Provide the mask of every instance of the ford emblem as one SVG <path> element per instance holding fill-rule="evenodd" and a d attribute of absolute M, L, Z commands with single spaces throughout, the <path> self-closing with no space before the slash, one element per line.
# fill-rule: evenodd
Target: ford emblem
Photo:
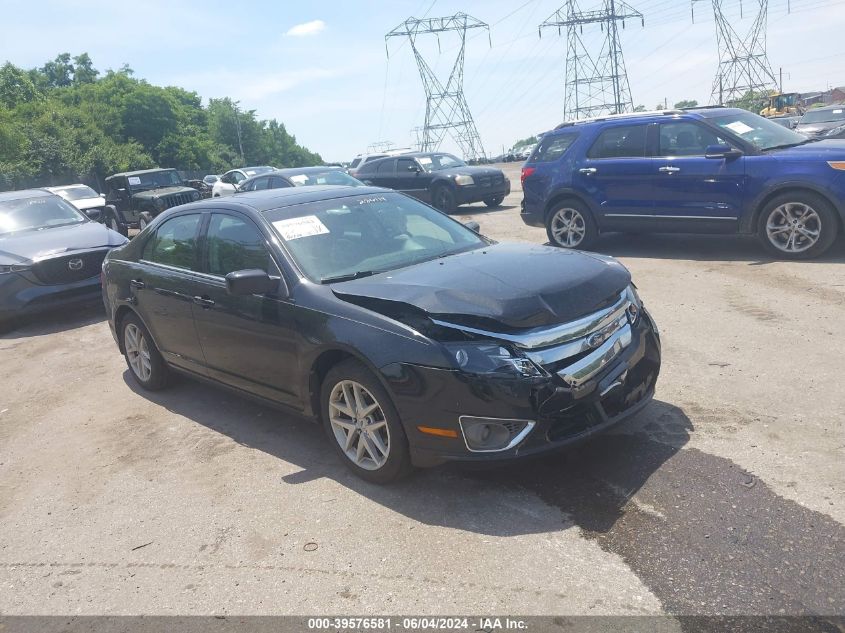
<path fill-rule="evenodd" d="M 604 332 L 598 332 L 593 334 L 587 338 L 587 345 L 591 348 L 597 347 L 603 343 L 607 337 Z"/>
<path fill-rule="evenodd" d="M 81 270 L 84 264 L 82 259 L 78 258 L 75 258 L 68 261 L 68 266 L 69 270 L 76 271 Z"/>

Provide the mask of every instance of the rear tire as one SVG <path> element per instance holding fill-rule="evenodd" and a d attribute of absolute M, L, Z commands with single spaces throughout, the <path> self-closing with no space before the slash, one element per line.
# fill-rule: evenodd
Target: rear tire
<path fill-rule="evenodd" d="M 324 429 L 333 448 L 340 458 L 353 473 L 365 480 L 379 484 L 387 484 L 405 476 L 412 470 L 407 438 L 399 414 L 386 390 L 374 375 L 360 363 L 354 360 L 346 360 L 333 367 L 326 376 L 321 386 L 320 407 Z"/>
<path fill-rule="evenodd" d="M 451 188 L 447 185 L 437 185 L 432 192 L 432 200 L 435 207 L 447 214 L 454 212 L 457 207 L 455 195 Z"/>
<path fill-rule="evenodd" d="M 483 201 L 486 206 L 492 208 L 499 207 L 502 203 L 504 199 L 505 195 L 493 196 L 495 197 L 485 198 Z"/>
<path fill-rule="evenodd" d="M 777 196 L 764 207 L 759 217 L 757 231 L 758 237 L 769 253 L 779 258 L 796 260 L 815 258 L 827 251 L 835 241 L 839 228 L 836 215 L 830 204 L 820 196 L 809 192 L 798 191 Z"/>
<path fill-rule="evenodd" d="M 128 238 L 128 230 L 125 224 L 121 222 L 114 211 L 109 211 L 106 215 L 104 222 L 108 228 Z"/>
<path fill-rule="evenodd" d="M 591 213 L 583 204 L 575 200 L 565 200 L 558 203 L 548 212 L 545 223 L 549 240 L 552 245 L 569 249 L 585 249 L 590 247 L 597 239 L 599 231 Z"/>
<path fill-rule="evenodd" d="M 126 361 L 133 379 L 145 390 L 156 391 L 164 388 L 170 383 L 171 377 L 169 369 L 145 326 L 135 314 L 128 314 L 120 323 L 120 333 Z"/>

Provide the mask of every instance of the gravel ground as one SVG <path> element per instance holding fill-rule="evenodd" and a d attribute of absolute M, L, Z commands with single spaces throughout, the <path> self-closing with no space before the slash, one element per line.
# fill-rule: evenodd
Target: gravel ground
<path fill-rule="evenodd" d="M 565 454 L 498 471 L 470 471 L 455 467 L 421 471 L 395 487 L 376 487 L 357 480 L 338 462 L 318 427 L 186 379 L 164 392 L 149 395 L 134 388 L 99 308 L 39 318 L 0 338 L 3 379 L 0 383 L 0 614 L 396 614 L 423 613 L 614 614 L 845 614 L 845 434 L 841 417 L 845 407 L 845 338 L 840 327 L 845 310 L 845 244 L 841 239 L 823 260 L 799 263 L 771 262 L 754 240 L 717 237 L 607 235 L 595 249 L 619 257 L 629 268 L 664 337 L 664 363 L 655 402 L 615 431 Z M 545 231 L 524 226 L 519 218 L 519 164 L 508 164 L 515 191 L 496 211 L 477 205 L 461 209 L 459 217 L 479 221 L 485 234 L 500 240 L 546 241 Z"/>

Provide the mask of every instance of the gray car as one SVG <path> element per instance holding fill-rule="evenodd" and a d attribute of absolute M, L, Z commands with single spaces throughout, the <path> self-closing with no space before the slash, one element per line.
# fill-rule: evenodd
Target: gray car
<path fill-rule="evenodd" d="M 19 316 L 88 300 L 99 300 L 101 289 L 99 276 L 103 259 L 110 249 L 128 242 L 126 238 L 97 222 L 92 221 L 61 197 L 43 189 L 0 193 L 0 327 L 7 326 Z"/>
<path fill-rule="evenodd" d="M 803 116 L 794 130 L 810 138 L 845 138 L 845 104 L 840 104 L 809 110 Z"/>

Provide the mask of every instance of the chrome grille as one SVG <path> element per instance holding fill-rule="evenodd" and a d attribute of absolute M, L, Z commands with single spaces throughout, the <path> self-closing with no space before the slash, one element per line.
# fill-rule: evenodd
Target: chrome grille
<path fill-rule="evenodd" d="M 41 260 L 32 266 L 32 270 L 38 280 L 47 285 L 69 284 L 91 278 L 99 275 L 100 269 L 108 249 L 92 251 L 80 253 L 73 253 Z"/>

